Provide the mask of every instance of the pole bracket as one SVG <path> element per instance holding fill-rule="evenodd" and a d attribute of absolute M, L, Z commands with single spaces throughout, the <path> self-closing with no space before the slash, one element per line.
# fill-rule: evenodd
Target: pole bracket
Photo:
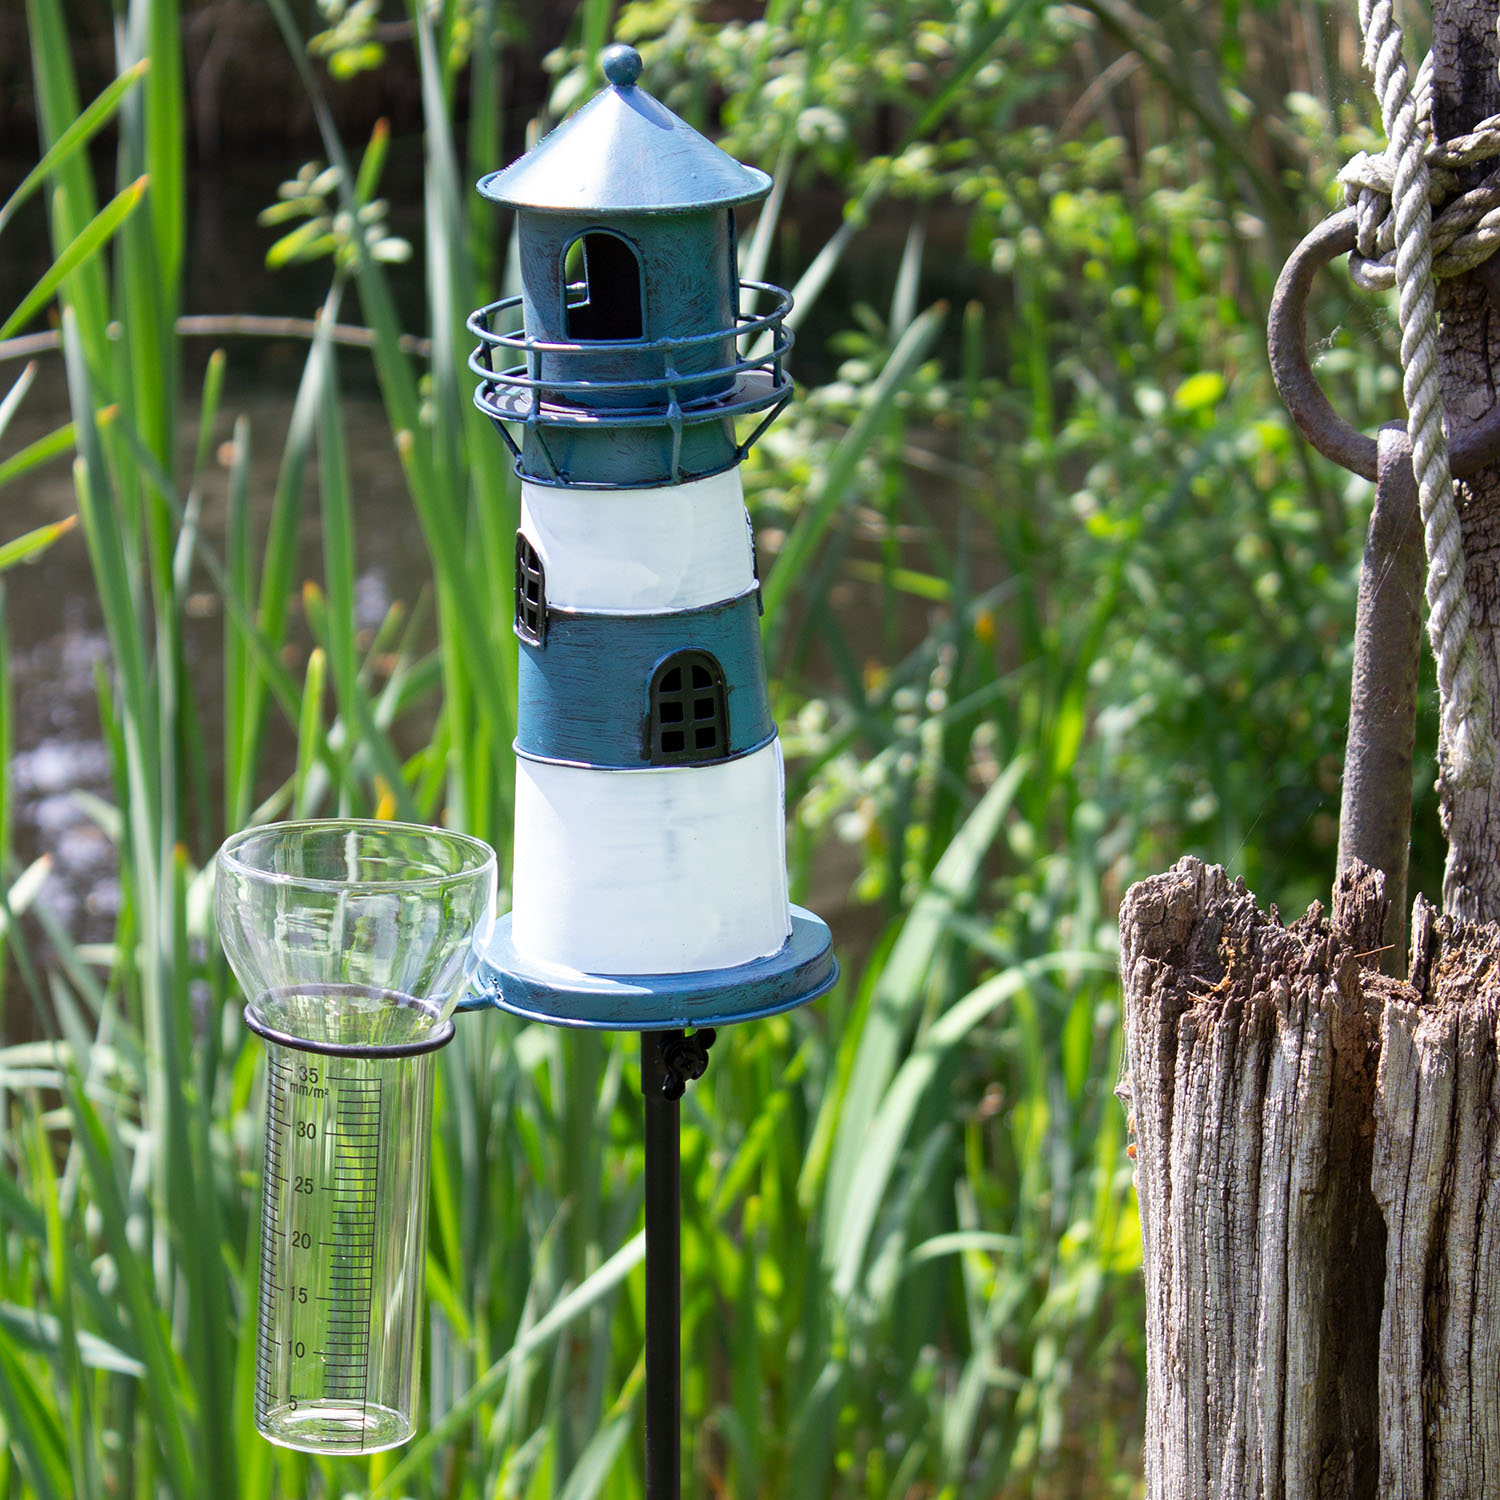
<path fill-rule="evenodd" d="M 689 1083 L 700 1078 L 706 1073 L 709 1059 L 708 1054 L 716 1039 L 716 1028 L 703 1027 L 689 1034 L 670 1032 L 662 1035 L 659 1042 L 661 1069 L 659 1087 L 662 1097 L 675 1102 L 682 1098 Z"/>

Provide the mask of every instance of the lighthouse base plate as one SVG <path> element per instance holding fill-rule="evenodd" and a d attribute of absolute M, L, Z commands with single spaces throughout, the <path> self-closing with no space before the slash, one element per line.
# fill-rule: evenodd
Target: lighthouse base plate
<path fill-rule="evenodd" d="M 668 1030 L 725 1025 L 768 1017 L 813 1001 L 831 989 L 839 974 L 828 927 L 812 913 L 793 905 L 791 937 L 776 954 L 729 968 L 673 974 L 597 975 L 540 962 L 519 954 L 513 946 L 509 913 L 497 922 L 492 940 L 461 1011 L 495 1007 L 526 1019 L 571 1028 L 618 1031 Z"/>

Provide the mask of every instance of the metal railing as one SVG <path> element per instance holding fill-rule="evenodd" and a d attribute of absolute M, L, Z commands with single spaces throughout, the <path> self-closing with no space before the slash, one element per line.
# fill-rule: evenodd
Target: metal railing
<path fill-rule="evenodd" d="M 740 460 L 791 396 L 792 384 L 783 362 L 795 339 L 783 323 L 793 304 L 789 293 L 768 283 L 741 281 L 741 294 L 774 298 L 774 307 L 764 315 L 737 314 L 735 325 L 691 336 L 649 339 L 554 342 L 533 338 L 522 328 L 502 333 L 494 325 L 523 306 L 519 296 L 500 299 L 473 312 L 466 326 L 479 341 L 468 364 L 480 381 L 474 403 L 496 423 L 519 463 L 522 450 L 502 424 L 513 423 L 534 431 L 546 427 L 666 427 L 673 432 L 672 478 L 675 483 L 682 427 L 757 412 L 769 413 L 735 452 Z M 542 377 L 542 357 L 558 356 L 578 366 L 592 358 L 605 363 L 619 355 L 660 357 L 648 372 L 628 378 Z M 684 357 L 733 339 L 736 358 L 704 369 L 681 369 Z M 739 354 L 739 341 L 770 332 L 770 350 L 755 357 Z M 502 365 L 500 361 L 518 356 L 520 361 Z M 589 400 L 607 396 L 608 405 Z"/>

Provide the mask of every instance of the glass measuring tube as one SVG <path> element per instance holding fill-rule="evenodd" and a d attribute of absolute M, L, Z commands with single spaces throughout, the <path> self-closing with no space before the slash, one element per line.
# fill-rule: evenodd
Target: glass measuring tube
<path fill-rule="evenodd" d="M 255 1423 L 264 1436 L 283 1445 L 315 1451 L 371 1452 L 403 1443 L 413 1434 L 419 1373 L 433 1055 L 452 1034 L 452 1024 L 415 1000 L 355 986 L 331 986 L 314 994 L 262 997 L 250 1010 L 250 1023 L 268 1042 L 258 1347 L 255 1392 Z"/>
<path fill-rule="evenodd" d="M 276 1443 L 310 1451 L 370 1452 L 404 1443 L 414 1431 L 420 1365 L 434 1052 L 453 1037 L 451 1014 L 493 929 L 495 853 L 478 840 L 444 830 L 370 820 L 321 820 L 250 829 L 227 840 L 216 861 L 215 917 L 226 954 L 247 995 L 246 1024 L 268 1044 L 255 1418 L 260 1433 Z"/>

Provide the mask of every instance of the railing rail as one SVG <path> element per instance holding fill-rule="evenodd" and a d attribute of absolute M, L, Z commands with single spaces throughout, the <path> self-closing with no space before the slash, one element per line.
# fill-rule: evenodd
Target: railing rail
<path fill-rule="evenodd" d="M 672 480 L 676 483 L 683 427 L 758 412 L 767 414 L 735 451 L 739 462 L 792 394 L 792 383 L 783 363 L 795 339 L 783 322 L 793 306 L 789 292 L 764 282 L 741 281 L 741 294 L 774 299 L 771 310 L 762 314 L 737 313 L 734 325 L 699 334 L 648 339 L 556 342 L 534 338 L 523 328 L 500 332 L 495 325 L 522 309 L 521 296 L 502 298 L 473 312 L 466 325 L 478 342 L 467 363 L 479 380 L 474 403 L 495 422 L 520 466 L 522 449 L 503 424 L 519 424 L 535 434 L 548 466 L 556 470 L 541 429 L 574 427 L 669 428 L 672 434 Z M 593 357 L 606 363 L 620 356 L 660 356 L 660 366 L 627 378 L 586 378 L 540 374 L 544 356 L 578 365 Z M 735 359 L 703 369 L 681 369 L 682 359 L 728 341 L 735 342 Z M 771 348 L 753 355 L 739 353 L 740 341 L 770 332 Z"/>
<path fill-rule="evenodd" d="M 643 405 L 660 421 L 674 398 L 682 409 L 724 403 L 721 395 L 701 394 L 702 385 L 755 373 L 770 374 L 778 387 L 788 380 L 781 364 L 795 341 L 783 321 L 792 308 L 791 294 L 767 283 L 741 282 L 742 292 L 771 295 L 777 304 L 762 315 L 738 314 L 735 325 L 695 335 L 644 339 L 558 342 L 530 337 L 523 328 L 508 332 L 496 331 L 495 320 L 522 307 L 520 296 L 502 298 L 475 311 L 466 326 L 479 341 L 468 364 L 482 384 L 530 394 L 534 400 L 566 405 L 568 395 L 594 396 L 636 394 L 653 399 Z M 661 369 L 627 379 L 544 378 L 536 373 L 541 356 L 581 357 L 660 354 Z M 773 331 L 773 347 L 762 357 L 738 356 L 734 361 L 702 369 L 682 370 L 681 357 L 732 338 L 738 341 L 768 330 Z M 497 368 L 497 351 L 522 356 L 522 362 Z M 548 419 L 566 423 L 567 413 L 548 413 Z M 518 421 L 523 416 L 508 405 L 503 413 Z M 680 389 L 701 392 L 680 397 Z M 597 419 L 597 407 L 589 417 Z"/>

